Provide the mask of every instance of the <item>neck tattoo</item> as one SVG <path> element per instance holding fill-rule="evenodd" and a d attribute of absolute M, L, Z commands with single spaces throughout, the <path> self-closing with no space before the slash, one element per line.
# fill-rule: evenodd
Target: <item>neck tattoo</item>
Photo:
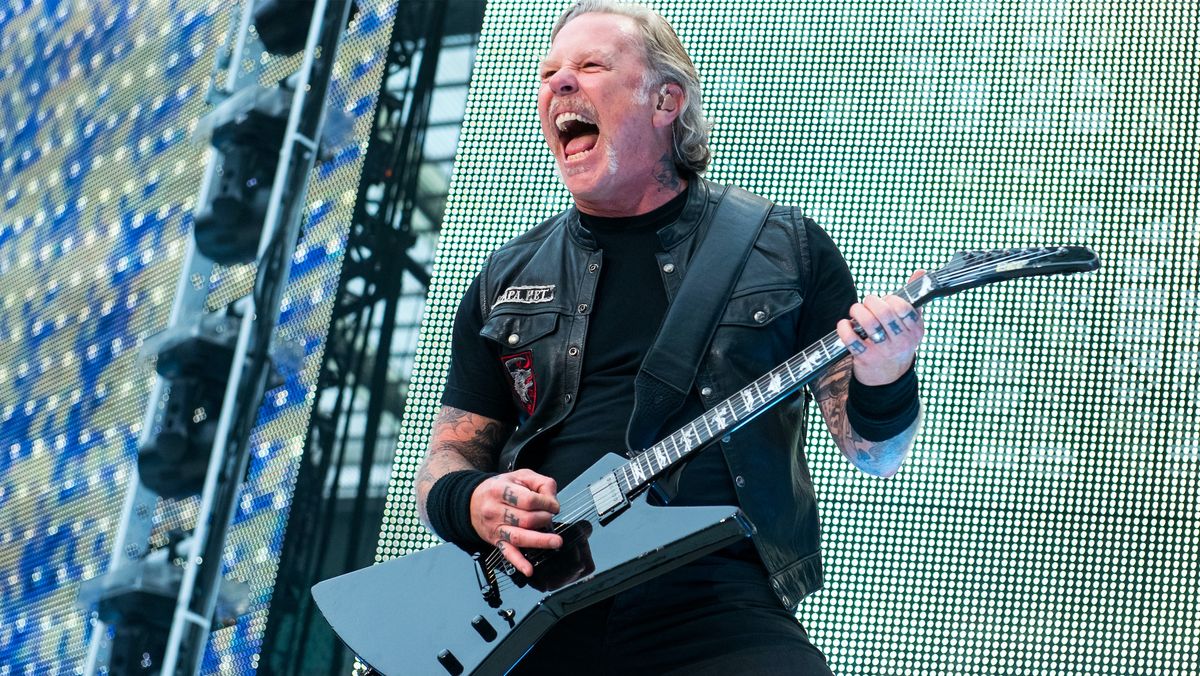
<path fill-rule="evenodd" d="M 670 154 L 664 154 L 657 164 L 654 177 L 661 187 L 661 189 L 677 193 L 681 188 L 681 183 L 679 175 L 673 162 Z"/>

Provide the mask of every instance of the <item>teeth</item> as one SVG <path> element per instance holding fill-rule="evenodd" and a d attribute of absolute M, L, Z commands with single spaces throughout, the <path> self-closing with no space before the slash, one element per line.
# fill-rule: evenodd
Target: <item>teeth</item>
<path fill-rule="evenodd" d="M 567 122 L 576 121 L 591 125 L 597 124 L 592 120 L 576 113 L 572 112 L 566 112 L 557 116 L 555 120 L 555 124 L 559 131 L 562 132 L 566 131 Z"/>

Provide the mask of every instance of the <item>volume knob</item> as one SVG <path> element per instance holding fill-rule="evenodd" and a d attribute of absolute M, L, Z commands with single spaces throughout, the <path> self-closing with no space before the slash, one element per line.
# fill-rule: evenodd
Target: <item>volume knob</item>
<path fill-rule="evenodd" d="M 493 626 L 481 615 L 477 615 L 472 619 L 471 624 L 475 630 L 485 641 L 490 642 L 497 638 L 497 633 Z"/>
<path fill-rule="evenodd" d="M 437 656 L 437 660 L 446 670 L 452 676 L 458 676 L 463 673 L 464 667 L 449 650 L 443 650 Z"/>

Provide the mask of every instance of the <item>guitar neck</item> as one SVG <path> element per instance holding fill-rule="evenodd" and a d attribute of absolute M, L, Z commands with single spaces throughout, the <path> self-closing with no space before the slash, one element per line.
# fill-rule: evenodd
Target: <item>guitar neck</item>
<path fill-rule="evenodd" d="M 816 378 L 825 368 L 844 357 L 849 352 L 834 331 L 778 366 L 623 465 L 614 473 L 621 492 L 628 497 L 643 491 L 658 475 L 715 439 L 732 432 L 793 392 Z M 950 295 L 962 290 L 1015 278 L 1082 272 L 1098 269 L 1099 261 L 1094 252 L 1083 247 L 1068 246 L 960 252 L 945 267 L 912 280 L 895 294 L 917 307 L 937 297 Z"/>

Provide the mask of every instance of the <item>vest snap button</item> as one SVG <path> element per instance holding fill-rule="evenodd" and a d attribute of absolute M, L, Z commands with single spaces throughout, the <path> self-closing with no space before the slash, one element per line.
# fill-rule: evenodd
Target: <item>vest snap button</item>
<path fill-rule="evenodd" d="M 754 313 L 753 318 L 756 322 L 761 323 L 765 322 L 768 317 L 767 312 L 763 310 L 759 310 Z"/>
<path fill-rule="evenodd" d="M 701 389 L 701 394 L 706 397 L 711 396 L 713 391 L 711 387 L 705 387 Z"/>
<path fill-rule="evenodd" d="M 666 263 L 662 268 L 665 273 L 670 274 L 675 271 L 675 265 L 672 263 Z"/>
<path fill-rule="evenodd" d="M 590 273 L 594 273 L 598 270 L 599 266 L 598 264 L 594 263 L 593 263 L 588 266 L 588 270 Z"/>
<path fill-rule="evenodd" d="M 507 341 L 510 345 L 516 345 L 520 339 L 519 335 L 514 333 L 508 336 Z"/>
<path fill-rule="evenodd" d="M 579 352 L 578 348 L 576 347 L 569 347 L 568 352 L 569 356 L 577 356 Z"/>
<path fill-rule="evenodd" d="M 586 304 L 579 304 L 578 308 L 577 308 L 579 313 L 583 313 L 587 311 L 588 305 Z"/>
<path fill-rule="evenodd" d="M 746 486 L 746 482 L 743 476 L 739 475 L 735 479 L 735 483 L 737 487 L 742 488 Z"/>

